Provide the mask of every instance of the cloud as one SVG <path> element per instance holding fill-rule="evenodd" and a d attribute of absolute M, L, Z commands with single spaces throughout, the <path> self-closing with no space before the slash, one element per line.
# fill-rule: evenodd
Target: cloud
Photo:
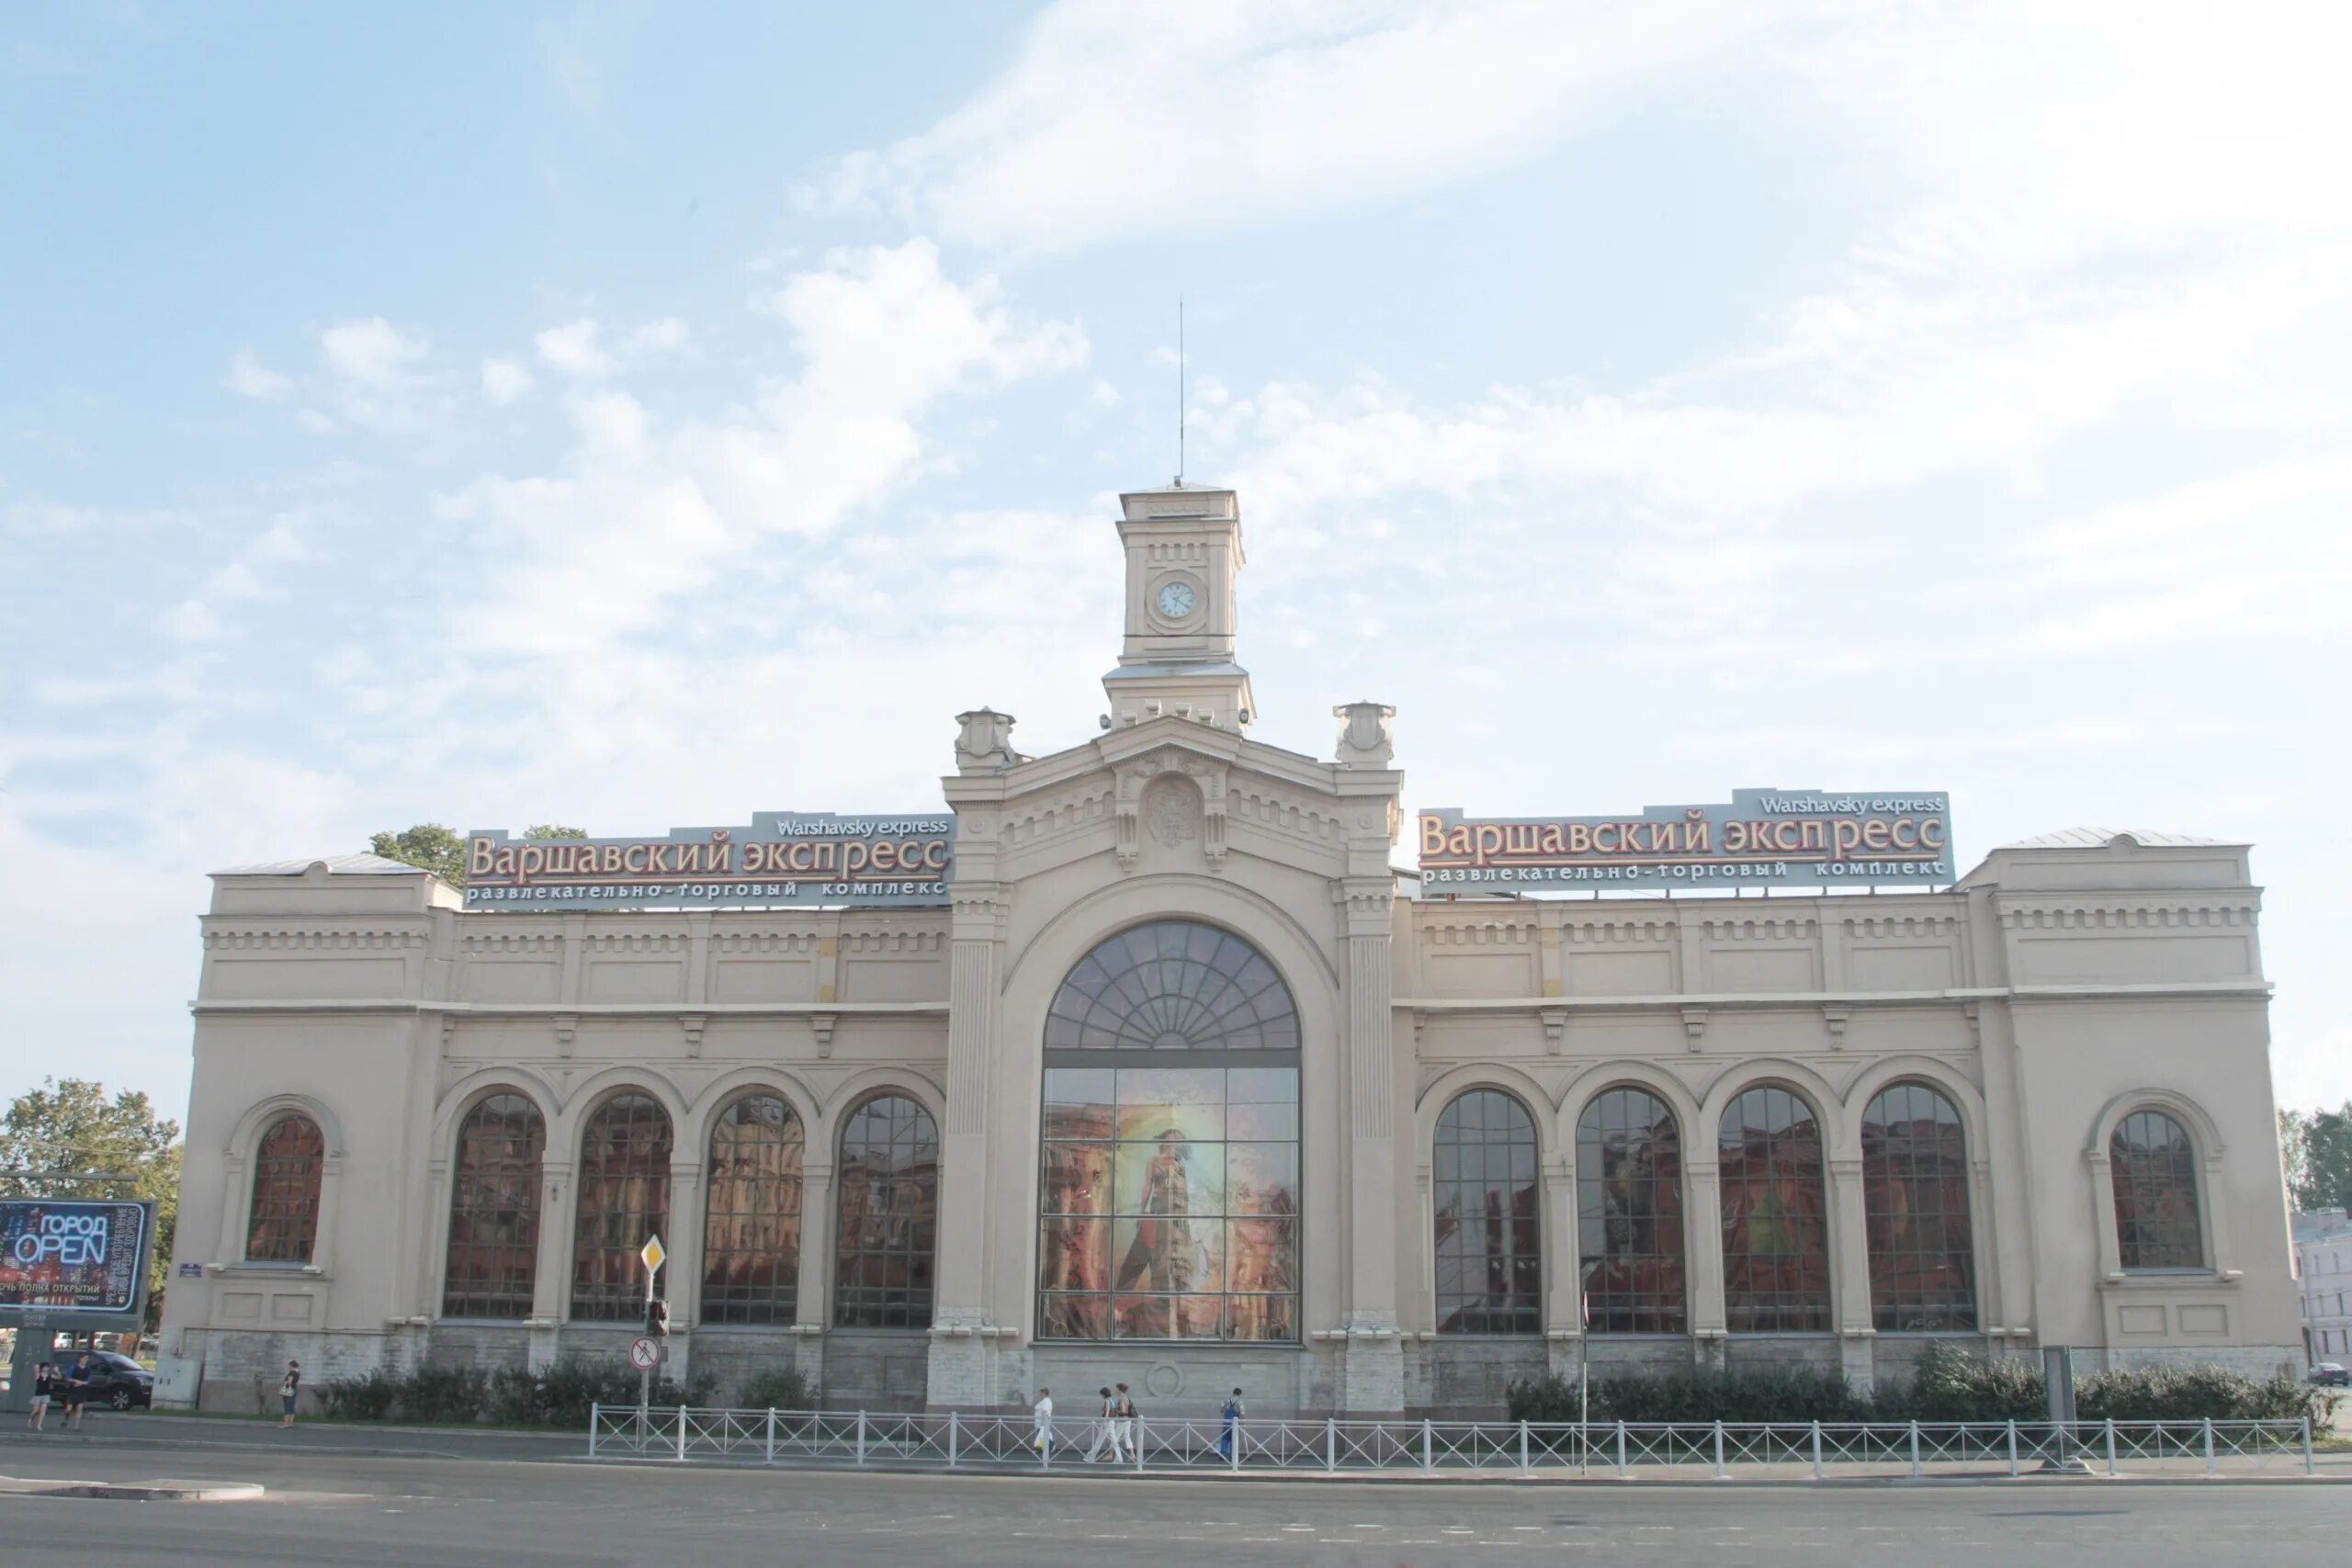
<path fill-rule="evenodd" d="M 510 404 L 529 390 L 534 384 L 534 378 L 526 368 L 512 358 L 492 357 L 483 359 L 481 369 L 481 386 L 483 396 L 495 405 Z"/>
<path fill-rule="evenodd" d="M 326 367 L 335 375 L 371 389 L 390 389 L 398 384 L 411 367 L 424 356 L 428 347 L 423 340 L 402 333 L 381 316 L 338 322 L 320 333 L 320 353 Z"/>
<path fill-rule="evenodd" d="M 592 319 L 582 319 L 538 333 L 534 342 L 543 360 L 571 377 L 593 377 L 606 374 L 615 367 L 614 357 L 598 346 L 599 324 Z"/>
<path fill-rule="evenodd" d="M 571 407 L 578 442 L 560 469 L 520 478 L 488 474 L 439 498 L 440 514 L 473 526 L 511 566 L 457 610 L 452 633 L 460 645 L 495 654 L 582 653 L 668 621 L 677 600 L 701 588 L 763 536 L 823 534 L 923 472 L 928 455 L 919 422 L 940 399 L 1080 367 L 1088 356 L 1084 334 L 1072 324 L 1018 320 L 988 279 L 962 285 L 944 275 L 935 245 L 919 239 L 898 246 L 841 252 L 755 298 L 752 308 L 788 327 L 799 369 L 728 418 L 661 424 L 636 399 L 615 391 L 581 400 Z M 538 339 L 543 355 L 596 353 L 593 321 L 550 348 L 548 333 Z"/>
<path fill-rule="evenodd" d="M 687 324 L 678 318 L 665 317 L 641 325 L 631 333 L 628 342 L 633 349 L 663 353 L 683 346 L 689 335 Z"/>
<path fill-rule="evenodd" d="M 1532 0 L 1464 0 L 1436 6 L 1398 0 L 1339 0 L 1303 6 L 1134 6 L 1112 0 L 1062 0 L 1033 22 L 1013 62 L 967 103 L 919 135 L 835 161 L 797 193 L 808 209 L 880 208 L 953 239 L 1022 250 L 1057 250 L 1335 208 L 1444 184 L 1528 156 L 1602 118 L 1644 84 L 1679 78 L 1688 89 L 1711 54 L 1772 24 L 1793 25 L 1803 14 L 1702 1 L 1630 6 Z"/>
<path fill-rule="evenodd" d="M 248 352 L 241 351 L 232 356 L 230 367 L 221 383 L 223 387 L 243 396 L 258 400 L 280 400 L 291 390 L 292 383 L 290 378 L 265 367 Z"/>

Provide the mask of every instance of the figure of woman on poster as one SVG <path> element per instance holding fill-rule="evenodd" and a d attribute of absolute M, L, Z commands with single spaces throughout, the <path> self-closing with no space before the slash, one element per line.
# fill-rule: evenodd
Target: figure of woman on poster
<path fill-rule="evenodd" d="M 1181 1132 L 1171 1128 L 1159 1137 L 1159 1151 L 1147 1167 L 1136 1236 L 1121 1264 L 1116 1288 L 1122 1291 L 1139 1288 L 1157 1292 L 1183 1292 L 1192 1289 L 1196 1257 L 1190 1223 L 1190 1182 L 1184 1161 L 1185 1145 Z"/>

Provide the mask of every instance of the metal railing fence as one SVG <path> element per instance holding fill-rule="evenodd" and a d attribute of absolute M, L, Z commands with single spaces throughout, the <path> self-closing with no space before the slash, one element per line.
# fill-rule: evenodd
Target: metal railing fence
<path fill-rule="evenodd" d="M 1380 1472 L 1430 1474 L 1509 1473 L 1552 1478 L 1769 1480 L 2084 1472 L 2110 1475 L 2315 1474 L 2313 1434 L 2309 1420 L 2218 1420 L 1939 1423 L 1554 1423 L 1331 1419 L 1225 1421 L 1216 1417 L 1136 1417 L 1111 1442 L 1098 1422 L 1056 1422 L 1052 1443 L 1040 1447 L 1031 1416 L 1007 1414 L 828 1412 L 594 1405 L 587 1445 L 591 1459 L 1032 1469 L 1082 1473 L 1125 1471 Z"/>

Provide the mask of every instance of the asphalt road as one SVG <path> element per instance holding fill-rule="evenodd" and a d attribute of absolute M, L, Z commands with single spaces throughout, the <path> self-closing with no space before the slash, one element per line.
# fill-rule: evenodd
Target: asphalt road
<path fill-rule="evenodd" d="M 1694 1558 L 1815 1567 L 1900 1552 L 1905 1568 L 2128 1562 L 2134 1568 L 2210 1568 L 2217 1554 L 2260 1557 L 2267 1568 L 2342 1563 L 2352 1528 L 2352 1487 L 2324 1483 L 2017 1483 L 1923 1486 L 1555 1486 L 865 1474 L 610 1466 L 484 1458 L 396 1457 L 301 1445 L 187 1448 L 94 1440 L 69 1445 L 13 1441 L 0 1447 L 0 1475 L 129 1481 L 164 1477 L 260 1481 L 271 1500 L 239 1504 L 119 1502 L 0 1495 L 0 1563 L 117 1562 L 602 1568 L 689 1562 L 697 1567 L 918 1563 L 1047 1566 L 1208 1560 L 1218 1564 L 1431 1564 L 1611 1555 L 1667 1565 Z"/>

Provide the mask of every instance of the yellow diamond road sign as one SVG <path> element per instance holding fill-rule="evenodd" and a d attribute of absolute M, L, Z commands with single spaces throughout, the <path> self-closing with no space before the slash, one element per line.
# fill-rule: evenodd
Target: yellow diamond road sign
<path fill-rule="evenodd" d="M 666 1253 L 658 1235 L 649 1239 L 640 1251 L 640 1258 L 650 1273 L 657 1271 L 666 1258 Z"/>

